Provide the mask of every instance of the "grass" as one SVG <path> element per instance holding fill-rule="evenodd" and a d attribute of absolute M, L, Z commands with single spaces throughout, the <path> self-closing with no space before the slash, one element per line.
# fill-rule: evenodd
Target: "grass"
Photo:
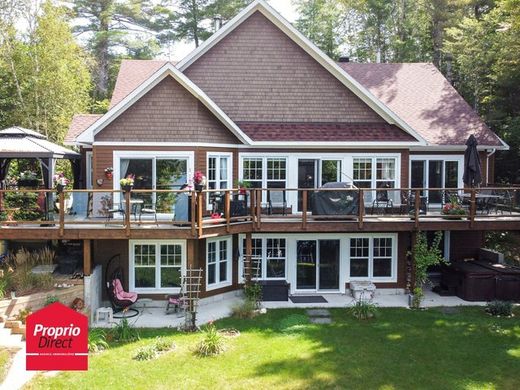
<path fill-rule="evenodd" d="M 241 336 L 226 339 L 226 350 L 222 355 L 206 358 L 197 357 L 193 350 L 203 335 L 199 333 L 185 334 L 166 329 L 141 330 L 141 340 L 127 344 L 112 344 L 110 349 L 90 357 L 89 372 L 66 372 L 51 378 L 38 377 L 28 387 L 34 389 L 104 388 L 109 389 L 243 389 L 247 388 L 308 389 L 340 388 L 365 389 L 520 389 L 520 321 L 516 318 L 496 318 L 485 314 L 483 308 L 461 308 L 454 310 L 431 309 L 424 311 L 413 311 L 405 309 L 380 309 L 377 319 L 358 321 L 345 309 L 331 309 L 334 322 L 330 325 L 315 325 L 305 321 L 303 310 L 272 310 L 253 319 L 224 319 L 216 323 L 217 328 L 237 328 Z M 136 361 L 131 358 L 139 348 L 152 343 L 158 335 L 176 344 L 175 350 L 152 361 Z"/>
<path fill-rule="evenodd" d="M 10 367 L 12 360 L 12 359 L 17 351 L 17 349 L 9 349 L 4 348 L 0 349 L 0 386 L 2 383 L 7 375 L 9 367 Z"/>

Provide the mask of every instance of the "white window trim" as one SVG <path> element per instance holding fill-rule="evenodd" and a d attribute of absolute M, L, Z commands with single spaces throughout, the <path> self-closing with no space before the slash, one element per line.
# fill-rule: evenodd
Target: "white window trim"
<path fill-rule="evenodd" d="M 94 182 L 93 161 L 93 151 L 86 151 L 86 156 L 85 154 L 86 160 L 86 179 L 85 188 L 90 189 L 94 188 Z"/>
<path fill-rule="evenodd" d="M 206 275 L 205 279 L 206 287 L 206 291 L 210 291 L 233 285 L 232 284 L 232 267 L 233 263 L 232 258 L 232 236 L 226 236 L 224 237 L 212 238 L 206 240 Z M 227 275 L 227 280 L 224 282 L 218 282 L 211 284 L 208 283 L 208 249 L 209 243 L 215 242 L 218 256 L 219 256 L 219 241 L 227 241 L 227 265 L 226 269 Z M 219 265 L 220 261 L 219 257 L 217 259 L 215 273 L 215 280 L 220 280 L 220 269 Z"/>
<path fill-rule="evenodd" d="M 401 153 L 391 152 L 393 153 L 380 153 L 376 152 L 370 153 L 351 153 L 347 152 L 343 153 L 290 153 L 272 152 L 268 153 L 264 152 L 241 152 L 238 156 L 238 176 L 239 180 L 243 180 L 243 162 L 244 158 L 286 158 L 286 187 L 294 189 L 298 187 L 298 159 L 333 160 L 341 161 L 341 180 L 353 180 L 353 158 L 396 158 L 396 164 L 395 181 L 397 189 L 401 187 Z M 287 206 L 292 208 L 294 214 L 298 214 L 297 209 L 298 199 L 296 191 L 288 191 L 286 196 L 287 198 Z M 264 184 L 264 173 L 262 180 Z M 266 197 L 266 193 L 262 196 Z M 267 200 L 263 199 L 264 203 Z"/>
<path fill-rule="evenodd" d="M 129 240 L 129 290 L 141 293 L 148 293 L 152 294 L 159 293 L 179 293 L 182 288 L 163 288 L 157 287 L 160 282 L 160 272 L 161 268 L 160 263 L 160 250 L 156 250 L 156 262 L 155 266 L 156 284 L 156 288 L 135 288 L 135 258 L 134 245 L 156 245 L 156 247 L 160 245 L 180 245 L 182 250 L 181 257 L 181 276 L 186 274 L 186 240 Z"/>
<path fill-rule="evenodd" d="M 348 276 L 348 281 L 362 281 L 385 282 L 397 282 L 397 265 L 398 261 L 397 254 L 397 248 L 398 244 L 397 239 L 397 234 L 382 234 L 375 233 L 371 234 L 361 234 L 353 235 L 348 239 L 346 248 L 349 259 L 347 272 Z M 350 239 L 354 239 L 356 238 L 368 238 L 369 240 L 368 272 L 368 277 L 350 277 Z M 392 264 L 391 269 L 391 276 L 387 277 L 375 277 L 373 276 L 374 244 L 374 238 L 388 238 L 392 239 L 392 256 L 391 260 Z"/>
<path fill-rule="evenodd" d="M 219 177 L 216 181 L 216 189 L 223 189 L 220 186 L 220 157 L 224 157 L 228 158 L 227 168 L 228 176 L 228 181 L 229 185 L 227 189 L 233 189 L 233 153 L 229 152 L 207 152 L 206 161 L 206 177 L 209 178 L 209 158 L 217 158 L 218 164 L 216 168 L 216 173 L 217 171 Z M 207 196 L 206 203 L 206 210 L 211 212 L 212 206 L 209 202 L 209 196 Z"/>
<path fill-rule="evenodd" d="M 151 151 L 133 150 L 123 151 L 115 150 L 113 153 L 113 170 L 114 168 L 113 177 L 114 177 L 113 184 L 113 190 L 120 190 L 119 178 L 120 176 L 120 159 L 150 159 L 154 160 L 159 159 L 187 159 L 187 177 L 188 181 L 193 176 L 194 170 L 194 151 Z M 121 193 L 117 192 L 114 195 L 114 203 L 120 203 Z M 152 174 L 155 178 L 156 173 L 155 168 L 156 164 L 152 163 Z"/>
<path fill-rule="evenodd" d="M 344 234 L 326 233 L 318 234 L 314 233 L 292 234 L 294 233 L 282 234 L 263 233 L 259 234 L 253 234 L 251 238 L 286 238 L 286 246 L 285 278 L 280 280 L 287 280 L 291 287 L 291 293 L 300 292 L 304 290 L 296 290 L 296 242 L 300 240 L 324 240 L 335 239 L 340 240 L 339 288 L 339 292 L 345 293 L 345 284 L 353 280 L 359 281 L 363 280 L 367 280 L 379 283 L 396 283 L 398 280 L 398 248 L 399 242 L 397 233 L 352 233 Z M 371 238 L 388 238 L 392 238 L 392 272 L 390 277 L 350 277 L 350 238 Z M 243 267 L 244 259 L 243 255 L 239 262 L 239 283 L 244 283 L 243 272 Z M 245 249 L 242 245 L 246 235 L 242 234 L 239 237 L 239 245 L 240 253 L 245 254 Z M 318 290 L 315 290 L 321 293 L 329 293 L 338 292 L 338 290 Z"/>

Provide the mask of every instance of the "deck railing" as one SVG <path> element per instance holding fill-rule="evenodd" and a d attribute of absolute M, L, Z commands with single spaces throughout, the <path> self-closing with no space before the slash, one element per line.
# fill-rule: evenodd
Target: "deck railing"
<path fill-rule="evenodd" d="M 0 191 L 0 225 L 7 227 L 30 225 L 58 228 L 61 236 L 66 229 L 93 226 L 124 229 L 129 237 L 131 229 L 155 226 L 189 230 L 193 236 L 202 236 L 207 227 L 223 226 L 228 233 L 232 226 L 245 223 L 252 224 L 254 230 L 260 230 L 263 223 L 291 222 L 300 224 L 305 231 L 311 223 L 344 221 L 357 224 L 360 229 L 368 222 L 403 221 L 412 221 L 417 228 L 421 222 L 439 220 L 454 221 L 469 221 L 471 227 L 478 220 L 520 220 L 520 186 L 503 187 L 463 188 L 320 188 L 266 188 L 192 191 L 184 190 L 134 190 L 125 192 L 120 190 L 65 190 L 59 193 L 54 190 L 9 189 Z M 457 209 L 451 214 L 446 214 L 442 209 Z"/>

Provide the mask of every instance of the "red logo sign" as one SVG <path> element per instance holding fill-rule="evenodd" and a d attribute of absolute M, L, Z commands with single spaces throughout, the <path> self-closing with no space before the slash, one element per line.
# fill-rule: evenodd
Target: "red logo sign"
<path fill-rule="evenodd" d="M 58 302 L 56 302 L 34 313 L 27 318 L 26 327 L 27 350 L 26 363 L 27 370 L 88 370 L 88 318 Z"/>

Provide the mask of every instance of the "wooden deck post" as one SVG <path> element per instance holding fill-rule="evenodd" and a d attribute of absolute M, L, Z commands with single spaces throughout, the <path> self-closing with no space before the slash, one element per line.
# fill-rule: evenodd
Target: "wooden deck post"
<path fill-rule="evenodd" d="M 196 193 L 197 192 L 193 191 L 191 196 L 190 197 L 191 204 L 190 213 L 191 229 L 191 233 L 193 237 L 196 237 Z"/>
<path fill-rule="evenodd" d="M 231 219 L 230 212 L 230 190 L 226 190 L 225 195 L 225 205 L 224 210 L 226 222 L 226 232 L 229 233 L 230 231 L 230 221 L 231 223 L 230 217 Z"/>
<path fill-rule="evenodd" d="M 473 227 L 475 218 L 476 210 L 476 192 L 475 188 L 472 188 L 471 191 L 470 211 L 470 227 Z"/>
<path fill-rule="evenodd" d="M 253 230 L 256 230 L 255 214 L 256 196 L 255 198 L 256 192 L 256 190 L 254 189 L 250 189 L 250 212 Z"/>
<path fill-rule="evenodd" d="M 202 191 L 198 191 L 200 192 L 197 192 L 197 217 L 198 235 L 200 238 L 203 234 L 203 196 Z"/>
<path fill-rule="evenodd" d="M 358 227 L 359 229 L 363 229 L 364 221 L 364 215 L 365 211 L 364 206 L 364 190 L 360 188 L 359 190 L 358 209 Z"/>
<path fill-rule="evenodd" d="M 306 189 L 305 189 L 303 190 L 302 191 L 302 229 L 305 230 L 307 229 L 307 207 L 308 197 L 308 193 Z"/>
<path fill-rule="evenodd" d="M 91 240 L 89 239 L 84 239 L 83 242 L 83 272 L 84 276 L 88 276 L 91 274 L 92 266 L 92 259 Z"/>
<path fill-rule="evenodd" d="M 261 226 L 261 217 L 262 197 L 262 190 L 258 190 L 258 191 L 255 196 L 256 200 L 256 217 L 257 229 L 260 230 Z"/>
<path fill-rule="evenodd" d="M 59 235 L 61 238 L 64 234 L 64 218 L 65 214 L 64 197 L 65 196 L 63 191 L 62 191 L 58 193 L 59 201 Z"/>
<path fill-rule="evenodd" d="M 130 195 L 130 191 L 126 191 L 124 192 L 125 202 L 125 224 L 126 236 L 129 237 L 131 232 L 131 215 L 130 217 L 131 211 L 131 206 L 130 201 L 131 197 Z"/>
<path fill-rule="evenodd" d="M 244 264 L 246 272 L 245 276 L 246 280 L 246 284 L 250 282 L 252 277 L 252 235 L 249 231 L 249 233 L 246 233 L 245 238 L 246 242 L 246 246 L 245 251 L 246 249 L 245 258 L 245 264 Z"/>
<path fill-rule="evenodd" d="M 421 202 L 420 195 L 420 190 L 415 190 L 414 208 L 415 226 L 416 230 L 419 226 L 419 222 L 420 208 L 420 200 Z"/>

